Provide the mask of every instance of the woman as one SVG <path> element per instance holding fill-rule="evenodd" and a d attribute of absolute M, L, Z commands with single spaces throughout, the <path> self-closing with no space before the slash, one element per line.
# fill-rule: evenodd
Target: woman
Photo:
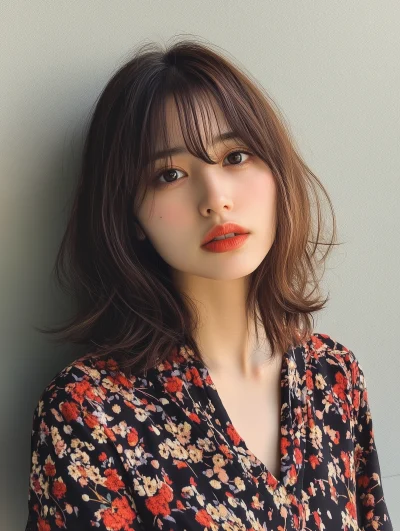
<path fill-rule="evenodd" d="M 56 271 L 61 285 L 75 292 L 77 312 L 71 322 L 57 330 L 63 340 L 85 345 L 88 352 L 60 371 L 44 390 L 34 413 L 27 530 L 96 529 L 113 530 L 309 530 L 392 529 L 383 493 L 364 374 L 353 352 L 327 335 L 312 331 L 312 313 L 324 308 L 316 273 L 335 244 L 335 217 L 327 192 L 299 155 L 277 108 L 257 83 L 211 46 L 186 39 L 164 50 L 146 44 L 111 78 L 96 105 L 85 142 L 81 172 L 69 223 L 57 258 Z M 333 234 L 329 243 L 322 242 L 322 214 L 315 184 L 323 191 L 333 214 Z M 315 256 L 321 244 L 328 249 L 318 261 Z"/>

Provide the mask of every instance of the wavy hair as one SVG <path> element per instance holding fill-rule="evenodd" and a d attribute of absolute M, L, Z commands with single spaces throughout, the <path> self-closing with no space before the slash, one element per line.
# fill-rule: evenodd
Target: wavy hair
<path fill-rule="evenodd" d="M 203 119 L 215 104 L 221 109 L 230 127 L 270 168 L 277 185 L 277 225 L 275 239 L 269 252 L 251 275 L 246 303 L 247 315 L 263 325 L 273 356 L 286 352 L 289 348 L 309 339 L 313 332 L 314 319 L 312 313 L 323 309 L 329 298 L 321 295 L 317 272 L 336 243 L 336 221 L 331 201 L 323 185 L 302 159 L 283 116 L 271 98 L 251 75 L 210 44 L 185 39 L 165 47 L 155 43 L 140 44 L 131 58 L 114 73 L 95 103 L 86 134 L 77 184 L 67 225 L 57 256 L 54 268 L 58 284 L 65 293 L 73 294 L 76 305 L 73 316 L 57 328 L 37 328 L 40 332 L 58 335 L 57 341 L 85 345 L 93 356 L 120 355 L 127 372 L 146 370 L 165 360 L 173 350 L 187 345 L 199 359 L 203 359 L 192 333 L 199 325 L 196 309 L 189 297 L 178 291 L 171 279 L 170 267 L 156 251 L 148 239 L 141 241 L 138 236 L 139 222 L 135 215 L 154 177 L 154 152 L 157 138 L 167 148 L 165 105 L 167 98 L 173 97 L 177 107 L 182 131 L 188 151 L 205 162 L 214 165 L 204 148 L 194 108 L 200 104 Z M 323 241 L 323 217 L 318 188 L 323 192 L 333 217 L 329 241 Z M 325 250 L 318 259 L 318 251 L 322 246 Z"/>

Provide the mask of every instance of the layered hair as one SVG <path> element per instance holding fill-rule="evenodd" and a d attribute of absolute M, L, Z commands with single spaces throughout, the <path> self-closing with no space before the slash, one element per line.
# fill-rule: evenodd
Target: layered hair
<path fill-rule="evenodd" d="M 86 134 L 78 179 L 67 225 L 57 256 L 54 269 L 57 281 L 62 290 L 74 297 L 74 316 L 56 328 L 37 328 L 42 332 L 56 335 L 58 341 L 84 345 L 92 356 L 118 355 L 129 372 L 146 370 L 165 360 L 173 350 L 186 346 L 203 359 L 193 335 L 199 324 L 195 305 L 188 296 L 178 291 L 172 280 L 169 266 L 156 251 L 148 238 L 143 241 L 139 239 L 137 229 L 140 225 L 136 215 L 146 193 L 151 193 L 155 170 L 154 150 L 169 148 L 165 112 L 167 98 L 175 101 L 186 146 L 191 154 L 210 164 L 215 164 L 205 150 L 195 109 L 200 107 L 204 125 L 208 123 L 206 118 L 218 105 L 231 129 L 270 168 L 277 186 L 277 221 L 275 238 L 269 252 L 251 275 L 246 302 L 247 315 L 263 325 L 273 356 L 285 353 L 288 349 L 308 340 L 313 333 L 314 319 L 312 314 L 324 308 L 329 298 L 321 295 L 319 269 L 324 267 L 327 256 L 336 242 L 336 221 L 331 201 L 321 182 L 302 159 L 282 112 L 254 78 L 215 46 L 192 39 L 185 39 L 164 47 L 155 43 L 140 44 L 127 63 L 117 69 L 95 103 Z M 332 219 L 331 237 L 325 238 L 325 221 L 318 188 L 327 201 Z"/>

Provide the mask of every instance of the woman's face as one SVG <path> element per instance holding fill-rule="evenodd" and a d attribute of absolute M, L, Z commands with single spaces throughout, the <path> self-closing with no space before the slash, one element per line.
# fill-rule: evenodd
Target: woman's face
<path fill-rule="evenodd" d="M 237 152 L 247 151 L 247 147 L 239 140 L 230 139 L 206 148 L 208 153 L 217 164 L 211 166 L 187 152 L 173 155 L 171 160 L 174 171 L 163 171 L 162 160 L 158 161 L 155 174 L 163 173 L 158 179 L 159 187 L 148 189 L 144 201 L 136 215 L 145 233 L 160 256 L 171 266 L 173 276 L 178 282 L 193 276 L 219 280 L 232 280 L 249 275 L 257 268 L 269 251 L 274 241 L 276 228 L 276 185 L 271 171 L 264 161 L 255 156 Z M 213 226 L 227 222 L 235 222 L 247 229 L 250 234 L 241 247 L 231 251 L 219 253 L 208 252 L 201 247 L 202 240 Z M 174 102 L 170 99 L 166 107 L 169 145 L 173 147 L 185 147 Z M 219 114 L 218 118 L 222 134 L 228 130 L 223 116 Z M 212 137 L 219 135 L 218 126 L 213 122 Z M 206 144 L 203 128 L 201 137 Z"/>

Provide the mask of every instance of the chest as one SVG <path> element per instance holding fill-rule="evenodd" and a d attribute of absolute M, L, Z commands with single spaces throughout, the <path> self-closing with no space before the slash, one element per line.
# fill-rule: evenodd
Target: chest
<path fill-rule="evenodd" d="M 280 388 L 280 372 L 274 378 L 270 378 L 265 384 L 252 385 L 235 382 L 229 382 L 221 379 L 213 380 L 222 403 L 234 427 L 244 442 L 246 446 L 266 467 L 275 477 L 279 478 L 281 465 L 280 460 L 280 426 L 281 393 Z"/>

